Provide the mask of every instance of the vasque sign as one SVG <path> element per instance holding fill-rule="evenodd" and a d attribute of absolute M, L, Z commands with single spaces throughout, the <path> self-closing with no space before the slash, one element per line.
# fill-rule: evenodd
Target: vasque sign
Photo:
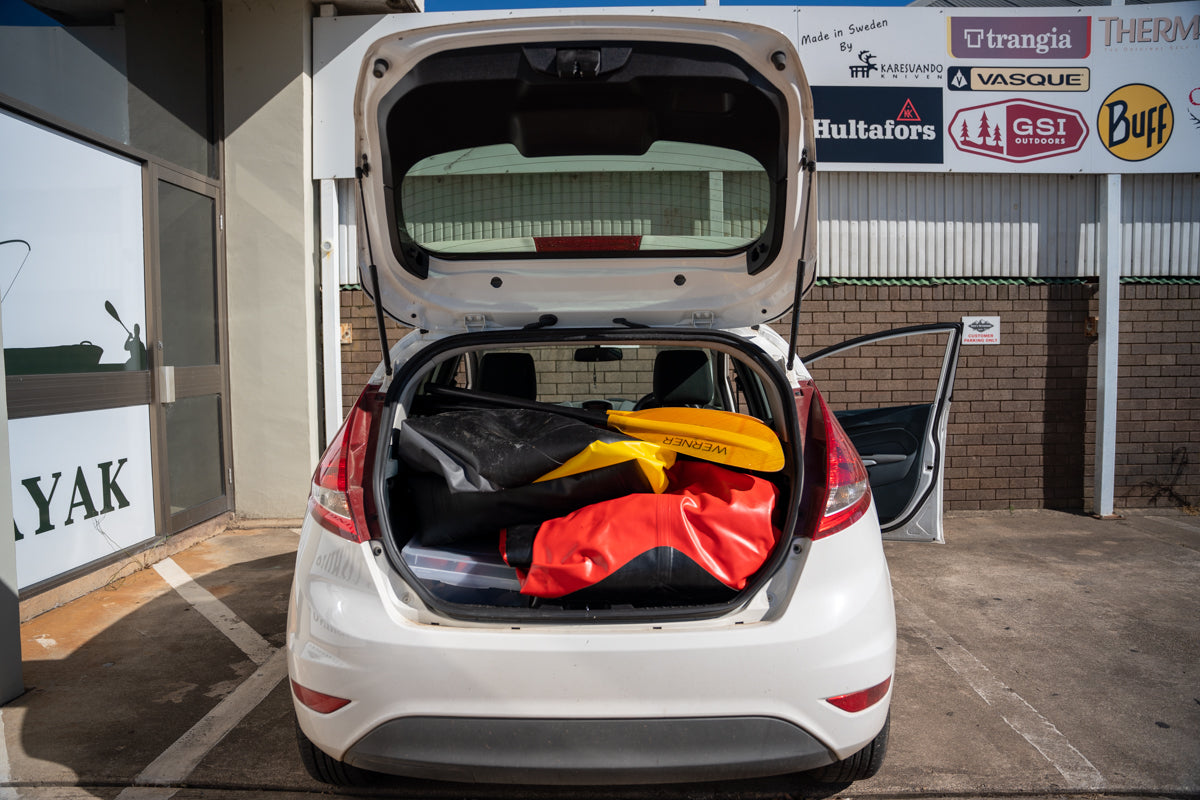
<path fill-rule="evenodd" d="M 1029 67 L 1019 68 L 1007 67 L 973 66 L 973 67 L 952 67 L 948 73 L 947 88 L 951 91 L 1068 91 L 1087 92 L 1090 87 L 1090 70 L 1086 67 Z"/>

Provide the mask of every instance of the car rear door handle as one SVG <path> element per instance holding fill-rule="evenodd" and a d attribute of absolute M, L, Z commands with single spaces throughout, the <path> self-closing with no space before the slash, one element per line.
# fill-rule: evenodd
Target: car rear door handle
<path fill-rule="evenodd" d="M 868 467 L 882 464 L 897 463 L 905 460 L 908 456 L 893 454 L 874 454 L 872 455 L 860 455 L 864 466 Z"/>

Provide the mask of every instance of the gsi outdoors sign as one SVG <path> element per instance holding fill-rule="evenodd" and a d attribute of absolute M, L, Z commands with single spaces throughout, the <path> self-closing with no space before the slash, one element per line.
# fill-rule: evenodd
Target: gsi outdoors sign
<path fill-rule="evenodd" d="M 1008 100 L 959 110 L 952 118 L 946 134 L 959 150 L 1009 162 L 1026 162 L 1079 151 L 1090 131 L 1081 113 L 1075 110 L 1030 100 Z"/>

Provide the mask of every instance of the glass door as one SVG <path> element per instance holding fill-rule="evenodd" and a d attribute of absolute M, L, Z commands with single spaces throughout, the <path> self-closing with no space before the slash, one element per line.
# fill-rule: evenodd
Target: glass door
<path fill-rule="evenodd" d="M 152 282 L 157 336 L 150 345 L 155 400 L 160 504 L 163 527 L 171 534 L 232 508 L 232 475 L 229 439 L 228 381 L 225 367 L 226 331 L 219 194 L 215 186 L 160 168 L 150 169 L 155 224 L 150 229 L 157 258 Z"/>

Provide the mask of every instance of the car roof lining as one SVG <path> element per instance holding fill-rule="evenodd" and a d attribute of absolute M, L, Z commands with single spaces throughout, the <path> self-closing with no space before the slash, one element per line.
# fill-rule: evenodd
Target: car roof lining
<path fill-rule="evenodd" d="M 656 140 L 688 142 L 724 147 L 749 154 L 761 163 L 773 182 L 786 176 L 785 149 L 779 132 L 786 123 L 786 105 L 779 91 L 736 55 L 717 47 L 653 42 L 610 44 L 592 42 L 557 45 L 553 52 L 587 49 L 598 53 L 602 65 L 608 53 L 630 51 L 619 67 L 590 77 L 559 76 L 555 70 L 537 66 L 546 47 L 494 46 L 439 52 L 420 61 L 390 90 L 378 106 L 386 180 L 394 187 L 413 164 L 429 156 L 458 149 L 510 142 L 526 157 L 565 155 L 640 155 Z M 590 125 L 600 118 L 623 124 Z"/>
<path fill-rule="evenodd" d="M 662 42 L 566 42 L 534 47 L 512 44 L 441 51 L 421 60 L 391 87 L 378 105 L 382 175 L 392 248 L 403 269 L 420 278 L 428 276 L 428 254 L 407 234 L 398 187 L 412 166 L 432 155 L 509 142 L 525 157 L 620 155 L 643 155 L 656 140 L 722 147 L 750 155 L 763 166 L 771 188 L 770 217 L 758 245 L 748 248 L 747 271 L 753 275 L 772 260 L 782 239 L 782 206 L 787 178 L 787 104 L 782 92 L 736 54 L 716 46 Z M 568 65 L 590 59 L 593 54 L 597 63 L 595 74 L 576 75 Z"/>

